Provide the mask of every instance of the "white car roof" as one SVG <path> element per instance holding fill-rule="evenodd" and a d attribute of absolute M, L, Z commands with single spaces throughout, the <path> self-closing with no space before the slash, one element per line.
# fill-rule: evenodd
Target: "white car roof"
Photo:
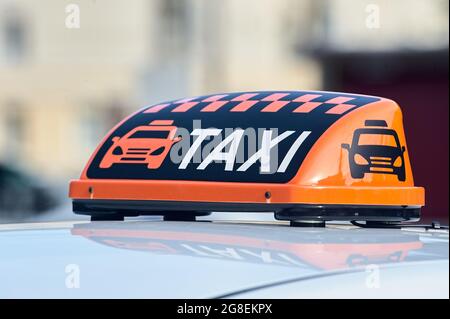
<path fill-rule="evenodd" d="M 277 222 L 258 223 L 252 222 L 171 222 L 155 220 L 119 222 L 60 222 L 0 225 L 0 298 L 190 298 L 237 297 L 260 298 L 338 296 L 332 288 L 339 283 L 339 293 L 344 297 L 402 296 L 406 292 L 411 296 L 435 296 L 448 298 L 448 231 L 416 229 L 364 229 L 346 225 L 331 225 L 324 228 L 300 228 Z M 372 289 L 367 281 L 378 272 L 380 282 L 390 293 Z"/>

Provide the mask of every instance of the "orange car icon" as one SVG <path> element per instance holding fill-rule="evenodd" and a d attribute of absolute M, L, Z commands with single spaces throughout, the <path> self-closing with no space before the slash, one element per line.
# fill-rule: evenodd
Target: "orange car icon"
<path fill-rule="evenodd" d="M 175 136 L 178 127 L 172 125 L 174 121 L 168 120 L 155 120 L 146 126 L 139 126 L 133 129 L 122 137 L 112 137 L 113 144 L 106 153 L 99 166 L 101 168 L 109 168 L 114 164 L 118 163 L 135 164 L 147 164 L 148 169 L 156 169 L 160 167 L 173 145 L 182 139 Z"/>

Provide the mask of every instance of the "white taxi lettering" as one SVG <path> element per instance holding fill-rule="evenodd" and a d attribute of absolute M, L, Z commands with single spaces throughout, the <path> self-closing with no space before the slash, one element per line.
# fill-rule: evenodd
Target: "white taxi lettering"
<path fill-rule="evenodd" d="M 196 169 L 201 170 L 205 170 L 212 162 L 221 161 L 225 162 L 225 171 L 233 171 L 240 143 L 244 135 L 245 131 L 241 129 L 235 130 L 216 146 L 214 147 Z M 270 158 L 272 149 L 288 137 L 296 133 L 296 131 L 286 131 L 279 135 L 272 138 L 272 130 L 264 130 L 262 136 L 261 147 L 241 165 L 237 169 L 238 172 L 245 172 L 254 164 L 258 161 L 261 163 L 260 170 L 261 173 L 271 173 L 271 162 Z M 209 128 L 211 129 L 196 129 L 192 131 L 191 135 L 196 137 L 194 141 L 179 165 L 178 169 L 186 169 L 193 159 L 196 152 L 200 149 L 203 142 L 211 136 L 219 136 L 223 130 L 221 129 Z M 303 131 L 291 146 L 281 162 L 276 172 L 281 173 L 285 172 L 295 154 L 312 131 Z"/>

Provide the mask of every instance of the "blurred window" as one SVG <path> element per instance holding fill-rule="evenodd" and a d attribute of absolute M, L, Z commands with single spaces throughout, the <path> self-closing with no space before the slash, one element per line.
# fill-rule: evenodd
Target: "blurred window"
<path fill-rule="evenodd" d="M 3 26 L 2 25 L 4 36 L 3 34 L 5 53 L 5 57 L 8 63 L 16 64 L 22 62 L 26 55 L 27 48 L 26 47 L 26 27 L 24 21 L 17 14 L 13 14 L 4 19 Z"/>
<path fill-rule="evenodd" d="M 169 51 L 182 47 L 186 44 L 189 33 L 189 22 L 188 9 L 185 1 L 173 0 L 162 0 L 160 3 L 160 9 L 162 20 L 162 29 L 160 34 L 164 35 L 163 39 L 164 49 Z"/>
<path fill-rule="evenodd" d="M 20 158 L 20 154 L 24 144 L 25 132 L 25 120 L 22 105 L 17 102 L 9 102 L 6 108 L 6 130 L 8 138 L 6 141 L 7 154 L 5 154 L 5 157 L 12 160 L 16 160 Z"/>

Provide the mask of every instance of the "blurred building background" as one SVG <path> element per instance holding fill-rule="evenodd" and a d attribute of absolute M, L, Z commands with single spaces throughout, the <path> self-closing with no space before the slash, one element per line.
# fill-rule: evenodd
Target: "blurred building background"
<path fill-rule="evenodd" d="M 59 190 L 63 199 L 69 178 L 76 178 L 99 141 L 109 129 L 125 115 L 147 104 L 180 97 L 230 91 L 277 89 L 331 90 L 378 95 L 394 99 L 400 103 L 404 112 L 406 132 L 416 183 L 427 188 L 427 205 L 424 216 L 448 219 L 448 86 L 449 2 L 445 0 L 138 0 L 131 1 L 111 0 L 41 0 L 0 0 L 0 165 Z M 79 8 L 80 28 L 66 27 L 67 7 L 71 3 Z"/>

